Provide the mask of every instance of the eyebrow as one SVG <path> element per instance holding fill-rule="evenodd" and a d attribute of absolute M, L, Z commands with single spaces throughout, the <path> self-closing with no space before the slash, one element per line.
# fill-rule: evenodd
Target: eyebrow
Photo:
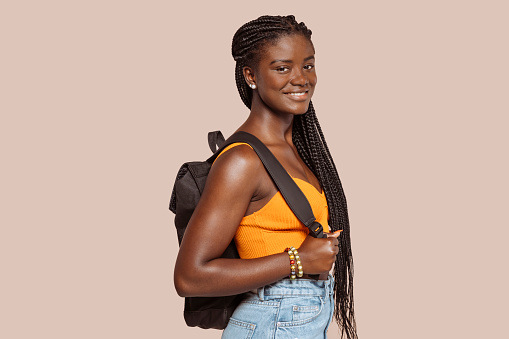
<path fill-rule="evenodd" d="M 282 59 L 275 59 L 277 60 L 273 60 L 269 65 L 271 65 L 278 62 L 290 63 L 294 62 L 292 60 Z M 307 57 L 303 60 L 305 61 L 312 60 L 310 59 L 315 59 L 314 56 L 315 55 L 312 55 Z"/>

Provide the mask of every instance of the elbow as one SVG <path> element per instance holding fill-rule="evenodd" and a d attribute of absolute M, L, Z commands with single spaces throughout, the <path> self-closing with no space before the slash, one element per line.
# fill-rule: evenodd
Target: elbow
<path fill-rule="evenodd" d="M 175 290 L 176 290 L 178 295 L 183 298 L 186 297 L 193 297 L 194 295 L 193 291 L 188 285 L 175 281 Z"/>
<path fill-rule="evenodd" d="M 199 296 L 201 290 L 198 283 L 199 280 L 196 273 L 199 270 L 195 269 L 179 269 L 179 266 L 176 266 L 174 272 L 174 278 L 173 276 L 175 290 L 180 297 L 192 297 Z"/>
<path fill-rule="evenodd" d="M 176 274 L 178 272 L 175 272 L 174 277 L 174 283 L 175 289 L 177 293 L 180 297 L 188 297 L 192 296 L 192 289 L 187 281 L 180 276 Z"/>
<path fill-rule="evenodd" d="M 177 294 L 181 297 L 186 297 L 190 296 L 186 293 L 186 290 L 176 283 L 175 282 L 175 287 Z"/>
<path fill-rule="evenodd" d="M 210 269 L 207 269 L 203 263 L 189 260 L 185 262 L 177 258 L 174 270 L 173 278 L 175 290 L 180 297 L 201 297 L 206 296 L 209 285 L 208 281 L 210 281 L 204 277 L 210 276 Z"/>

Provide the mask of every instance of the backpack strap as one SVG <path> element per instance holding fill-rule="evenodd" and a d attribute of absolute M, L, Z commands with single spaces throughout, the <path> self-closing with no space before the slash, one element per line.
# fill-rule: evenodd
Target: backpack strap
<path fill-rule="evenodd" d="M 326 238 L 327 236 L 323 231 L 322 225 L 317 222 L 310 205 L 306 197 L 288 173 L 272 153 L 258 138 L 251 134 L 243 131 L 240 131 L 235 133 L 223 143 L 221 147 L 206 161 L 213 162 L 222 150 L 227 146 L 236 142 L 243 142 L 252 146 L 281 193 L 283 197 L 295 215 L 309 230 L 310 235 L 317 238 Z"/>
<path fill-rule="evenodd" d="M 214 153 L 224 144 L 225 140 L 225 139 L 221 131 L 214 131 L 208 133 L 208 140 L 209 146 L 212 152 Z"/>

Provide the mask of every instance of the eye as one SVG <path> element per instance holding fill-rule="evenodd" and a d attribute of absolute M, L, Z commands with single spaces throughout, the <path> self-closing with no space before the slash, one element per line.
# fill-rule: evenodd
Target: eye
<path fill-rule="evenodd" d="M 309 70 L 313 69 L 315 66 L 312 64 L 307 64 L 309 65 L 305 65 L 304 68 L 304 69 Z"/>
<path fill-rule="evenodd" d="M 289 70 L 289 67 L 285 66 L 278 66 L 275 70 L 278 72 L 285 72 Z"/>

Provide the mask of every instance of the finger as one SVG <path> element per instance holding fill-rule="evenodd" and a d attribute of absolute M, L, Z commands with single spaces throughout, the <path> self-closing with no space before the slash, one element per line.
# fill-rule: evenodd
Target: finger
<path fill-rule="evenodd" d="M 326 232 L 327 238 L 335 238 L 339 237 L 340 234 L 342 230 L 338 230 L 338 231 L 333 232 L 335 233 L 327 233 Z"/>

